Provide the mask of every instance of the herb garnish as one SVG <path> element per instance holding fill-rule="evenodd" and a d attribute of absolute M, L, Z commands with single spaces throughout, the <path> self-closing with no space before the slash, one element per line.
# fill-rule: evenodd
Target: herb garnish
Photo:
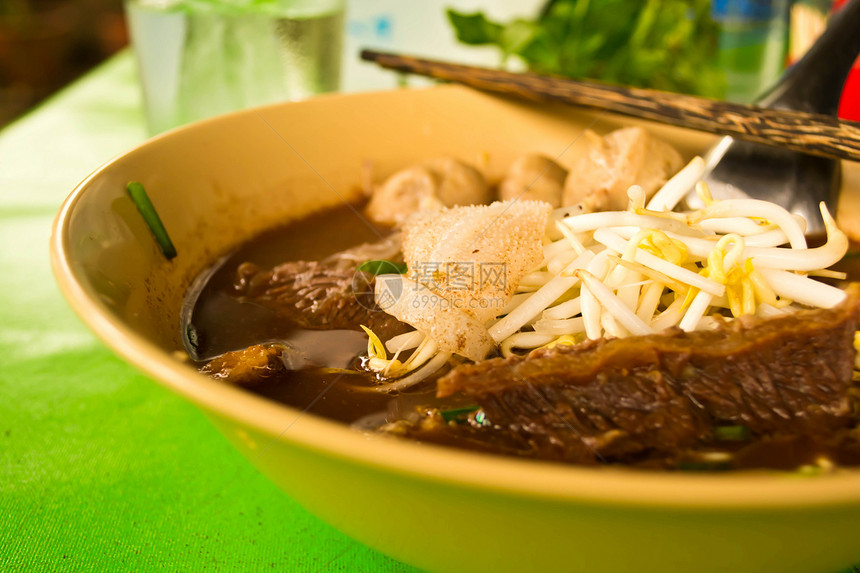
<path fill-rule="evenodd" d="M 460 43 L 472 45 L 492 45 L 501 49 L 503 61 L 512 55 L 521 58 L 532 72 L 581 79 L 588 78 L 613 83 L 720 98 L 725 92 L 725 77 L 718 65 L 719 26 L 710 16 L 711 0 L 648 0 L 640 2 L 625 0 L 549 0 L 539 15 L 532 19 L 515 19 L 507 23 L 492 22 L 481 12 L 467 14 L 448 9 L 447 15 Z"/>
<path fill-rule="evenodd" d="M 148 196 L 142 184 L 138 182 L 130 182 L 127 186 L 127 191 L 138 210 L 141 214 L 145 222 L 152 232 L 164 256 L 169 260 L 175 257 L 177 254 L 176 250 L 162 222 Z"/>
<path fill-rule="evenodd" d="M 444 410 L 441 410 L 439 413 L 445 422 L 452 422 L 461 423 L 465 422 L 468 415 L 474 411 L 478 410 L 479 406 L 475 405 L 473 406 L 469 406 Z"/>
<path fill-rule="evenodd" d="M 366 272 L 376 276 L 386 274 L 405 274 L 407 271 L 407 267 L 405 263 L 397 263 L 386 260 L 370 260 L 361 264 L 357 270 L 362 272 Z"/>

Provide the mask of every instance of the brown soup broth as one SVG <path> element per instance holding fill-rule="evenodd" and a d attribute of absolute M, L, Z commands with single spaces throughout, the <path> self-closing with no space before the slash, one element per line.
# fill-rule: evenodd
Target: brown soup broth
<path fill-rule="evenodd" d="M 347 330 L 310 330 L 299 328 L 277 317 L 273 311 L 257 304 L 239 301 L 232 293 L 237 268 L 248 261 L 262 268 L 270 268 L 284 262 L 302 260 L 318 260 L 362 243 L 377 241 L 391 230 L 370 225 L 356 213 L 355 207 L 343 205 L 264 233 L 240 246 L 201 277 L 202 285 L 192 289 L 189 300 L 190 312 L 185 321 L 186 345 L 193 358 L 202 364 L 217 355 L 259 343 L 286 342 L 302 350 L 332 370 L 327 373 L 320 368 L 293 370 L 270 377 L 248 390 L 293 407 L 350 424 L 366 419 L 369 425 L 400 417 L 404 410 L 435 402 L 433 385 L 430 381 L 407 393 L 396 395 L 366 390 L 376 382 L 374 376 L 362 371 L 342 372 L 353 365 L 359 355 L 366 352 L 367 338 L 363 332 Z"/>

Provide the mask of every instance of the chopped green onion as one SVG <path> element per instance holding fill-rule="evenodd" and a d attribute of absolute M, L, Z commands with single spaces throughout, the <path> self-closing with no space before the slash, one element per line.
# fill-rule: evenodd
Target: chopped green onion
<path fill-rule="evenodd" d="M 370 260 L 363 263 L 358 267 L 358 271 L 366 272 L 376 276 L 386 274 L 405 274 L 407 271 L 407 267 L 405 263 L 397 263 L 386 260 Z"/>
<path fill-rule="evenodd" d="M 150 200 L 142 184 L 138 182 L 130 182 L 127 186 L 127 191 L 147 225 L 153 234 L 164 256 L 169 260 L 175 257 L 177 253 L 162 222 Z"/>
<path fill-rule="evenodd" d="M 714 435 L 717 440 L 722 441 L 745 441 L 751 438 L 751 431 L 747 426 L 741 425 L 733 425 L 731 426 L 719 426 L 714 429 Z"/>
<path fill-rule="evenodd" d="M 444 421 L 449 423 L 453 421 L 458 423 L 463 421 L 466 416 L 480 407 L 476 406 L 467 406 L 465 407 L 457 408 L 445 410 L 441 410 L 440 413 Z"/>

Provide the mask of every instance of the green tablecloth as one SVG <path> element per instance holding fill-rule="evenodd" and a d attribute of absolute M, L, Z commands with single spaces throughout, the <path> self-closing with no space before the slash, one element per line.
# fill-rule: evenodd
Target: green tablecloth
<path fill-rule="evenodd" d="M 0 479 L 0 571 L 143 571 L 150 570 L 297 571 L 410 571 L 414 570 L 357 543 L 313 517 L 264 478 L 228 444 L 198 410 L 124 364 L 91 335 L 69 309 L 59 293 L 49 268 L 48 243 L 51 222 L 63 199 L 92 169 L 145 139 L 133 62 L 126 53 L 116 58 L 0 133 Z"/>

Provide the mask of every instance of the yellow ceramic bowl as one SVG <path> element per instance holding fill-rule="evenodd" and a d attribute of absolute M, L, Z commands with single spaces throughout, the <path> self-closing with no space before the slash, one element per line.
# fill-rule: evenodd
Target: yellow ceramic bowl
<path fill-rule="evenodd" d="M 180 358 L 179 306 L 189 281 L 221 254 L 260 231 L 356 196 L 363 162 L 371 159 L 379 178 L 406 165 L 444 154 L 474 160 L 484 156 L 490 177 L 499 177 L 516 155 L 535 151 L 557 156 L 590 124 L 600 132 L 635 121 L 548 105 L 523 104 L 455 87 L 327 97 L 228 115 L 165 134 L 108 163 L 83 182 L 67 200 L 57 218 L 52 241 L 53 266 L 63 292 L 83 320 L 120 356 L 199 406 L 249 461 L 309 510 L 356 539 L 398 559 L 432 571 L 737 571 L 836 571 L 860 560 L 860 472 L 810 478 L 778 474 L 689 475 L 572 467 L 469 453 L 358 433 L 345 426 L 289 408 L 203 377 Z M 143 182 L 177 247 L 178 257 L 167 263 L 124 190 L 130 179 Z M 714 139 L 690 131 L 651 126 L 689 156 L 707 147 Z M 857 170 L 850 166 L 846 178 L 848 189 L 859 189 Z"/>

